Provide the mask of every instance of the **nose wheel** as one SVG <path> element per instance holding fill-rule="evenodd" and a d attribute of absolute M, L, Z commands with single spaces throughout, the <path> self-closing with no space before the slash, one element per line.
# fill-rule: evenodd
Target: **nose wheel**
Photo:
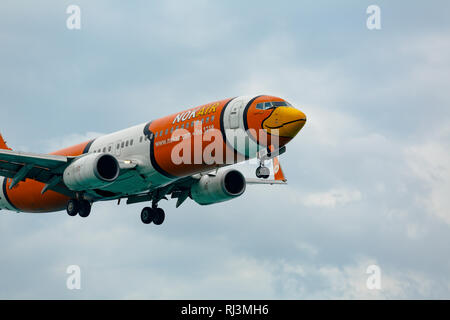
<path fill-rule="evenodd" d="M 262 178 L 265 179 L 269 178 L 270 174 L 270 170 L 261 163 L 259 167 L 256 170 L 256 175 L 258 178 Z"/>

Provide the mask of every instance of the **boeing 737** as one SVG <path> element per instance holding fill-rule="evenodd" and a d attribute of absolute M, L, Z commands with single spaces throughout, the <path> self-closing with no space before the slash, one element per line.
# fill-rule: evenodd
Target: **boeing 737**
<path fill-rule="evenodd" d="M 188 197 L 203 206 L 233 199 L 243 194 L 247 184 L 285 184 L 286 180 L 280 167 L 278 156 L 286 151 L 286 144 L 294 138 L 306 122 L 306 115 L 283 99 L 274 96 L 262 95 L 254 97 L 243 96 L 217 101 L 96 138 L 49 154 L 38 154 L 15 151 L 10 149 L 0 133 L 0 208 L 18 212 L 42 213 L 66 210 L 68 215 L 86 217 L 90 215 L 92 203 L 113 200 L 119 203 L 123 198 L 127 204 L 146 202 L 150 205 L 141 210 L 142 223 L 160 225 L 165 221 L 165 212 L 158 206 L 161 199 L 177 198 L 177 209 Z M 246 178 L 240 171 L 226 166 L 257 157 L 259 165 L 256 171 L 256 178 Z M 264 162 L 273 160 L 274 178 L 269 180 L 270 171 Z"/>

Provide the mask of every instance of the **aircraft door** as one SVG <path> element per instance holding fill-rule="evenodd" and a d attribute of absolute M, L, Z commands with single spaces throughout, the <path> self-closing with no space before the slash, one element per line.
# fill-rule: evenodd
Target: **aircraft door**
<path fill-rule="evenodd" d="M 243 101 L 236 101 L 231 105 L 230 118 L 230 127 L 231 129 L 235 129 L 239 128 L 239 118 L 240 110 L 243 104 Z"/>

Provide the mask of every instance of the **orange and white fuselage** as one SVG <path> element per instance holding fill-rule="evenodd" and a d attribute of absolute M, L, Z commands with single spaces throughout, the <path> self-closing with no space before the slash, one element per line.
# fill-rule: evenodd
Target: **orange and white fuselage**
<path fill-rule="evenodd" d="M 130 165 L 131 169 L 124 171 L 111 183 L 100 187 L 87 190 L 77 190 L 69 184 L 75 195 L 82 191 L 84 196 L 92 202 L 106 200 L 125 198 L 169 185 L 184 178 L 209 172 L 233 163 L 256 157 L 259 150 L 269 148 L 276 139 L 278 146 L 283 147 L 295 136 L 305 123 L 306 117 L 300 110 L 296 109 L 284 100 L 277 97 L 263 95 L 254 97 L 242 96 L 210 103 L 109 134 L 51 153 L 55 155 L 74 157 L 93 154 L 110 154 L 125 166 Z M 45 184 L 32 179 L 26 179 L 9 188 L 13 178 L 0 177 L 0 209 L 27 212 L 53 212 L 65 209 L 71 196 L 50 189 L 42 194 Z M 204 158 L 205 152 L 211 155 L 210 144 L 214 142 L 213 161 Z M 175 152 L 176 148 L 180 149 L 180 142 L 189 148 Z M 174 161 L 174 156 L 181 158 L 185 161 Z M 258 132 L 265 132 L 264 140 Z"/>

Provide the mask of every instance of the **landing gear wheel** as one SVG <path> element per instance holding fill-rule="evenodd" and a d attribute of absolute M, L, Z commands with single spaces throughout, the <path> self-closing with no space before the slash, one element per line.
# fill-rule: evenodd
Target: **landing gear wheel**
<path fill-rule="evenodd" d="M 84 218 L 88 217 L 91 211 L 91 204 L 86 200 L 80 200 L 79 203 L 79 216 Z"/>
<path fill-rule="evenodd" d="M 75 199 L 70 199 L 67 204 L 66 210 L 69 216 L 74 216 L 78 214 L 79 210 L 79 204 L 77 200 Z"/>
<path fill-rule="evenodd" d="M 146 207 L 142 209 L 141 214 L 141 221 L 145 224 L 149 224 L 152 222 L 153 222 L 155 215 L 155 210 L 149 207 Z"/>
<path fill-rule="evenodd" d="M 164 222 L 165 218 L 165 214 L 164 210 L 160 208 L 156 208 L 155 210 L 154 208 L 155 213 L 155 217 L 154 217 L 153 221 L 155 225 L 160 225 Z"/>
<path fill-rule="evenodd" d="M 258 178 L 262 178 L 266 179 L 270 176 L 270 172 L 269 168 L 263 166 L 259 166 L 256 170 L 256 175 Z"/>

